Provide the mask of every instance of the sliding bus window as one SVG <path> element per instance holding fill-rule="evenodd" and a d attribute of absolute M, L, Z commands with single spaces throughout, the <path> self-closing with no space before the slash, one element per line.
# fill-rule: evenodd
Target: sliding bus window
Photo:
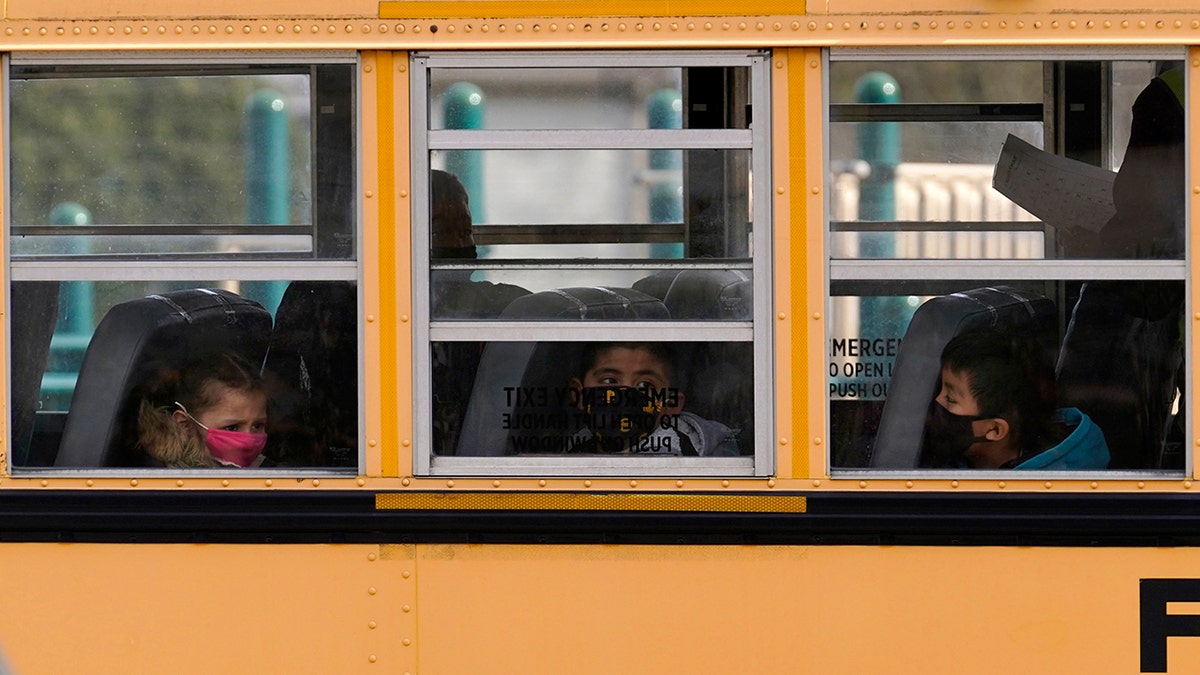
<path fill-rule="evenodd" d="M 1050 472 L 1135 471 L 1182 473 L 1187 426 L 1184 301 L 1188 272 L 1184 246 L 1185 216 L 1182 51 L 1168 51 L 1114 60 L 1095 53 L 1055 54 L 1053 59 L 979 60 L 935 52 L 910 61 L 854 51 L 830 55 L 829 172 L 835 188 L 829 208 L 830 322 L 826 347 L 832 471 L 910 471 L 1038 470 Z"/>
<path fill-rule="evenodd" d="M 65 56 L 12 57 L 6 72 L 10 284 L 11 424 L 10 466 L 16 471 L 103 469 L 329 469 L 353 471 L 359 466 L 358 238 L 356 194 L 354 54 L 242 61 L 213 56 L 164 55 L 158 59 L 108 62 Z"/>
<path fill-rule="evenodd" d="M 765 280 L 769 278 L 769 199 L 762 189 L 768 169 L 767 54 L 752 52 L 617 52 L 467 55 L 417 54 L 413 60 L 414 130 L 414 180 L 425 182 L 414 201 L 414 270 L 427 301 L 417 322 L 429 353 L 419 361 L 417 411 L 422 430 L 415 461 L 419 472 L 481 474 L 765 474 L 768 470 L 769 382 L 762 376 L 769 351 Z"/>

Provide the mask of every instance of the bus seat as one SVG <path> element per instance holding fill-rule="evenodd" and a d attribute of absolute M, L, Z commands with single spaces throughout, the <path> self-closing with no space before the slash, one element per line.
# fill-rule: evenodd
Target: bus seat
<path fill-rule="evenodd" d="M 515 453 L 517 446 L 534 438 L 541 439 L 573 433 L 559 428 L 559 424 L 543 424 L 537 429 L 513 430 L 511 440 L 509 430 L 503 428 L 504 414 L 544 415 L 541 419 L 558 419 L 563 414 L 572 422 L 576 411 L 558 394 L 566 390 L 582 344 L 570 342 L 490 342 L 484 348 L 464 419 L 456 454 L 463 456 L 496 456 Z M 575 287 L 538 292 L 512 301 L 499 316 L 500 320 L 664 320 L 670 316 L 661 300 L 631 288 L 599 287 Z M 518 398 L 507 395 L 519 388 L 534 392 L 545 392 L 545 400 L 519 405 Z"/>
<path fill-rule="evenodd" d="M 706 320 L 751 321 L 753 313 L 752 281 L 750 270 L 723 270 L 690 269 L 686 270 L 666 270 L 654 273 L 635 282 L 633 288 L 663 300 L 673 319 L 680 320 Z"/>
<path fill-rule="evenodd" d="M 945 345 L 956 335 L 965 330 L 989 327 L 1006 332 L 1019 332 L 1042 344 L 1051 359 L 1057 345 L 1057 312 L 1055 304 L 1044 296 L 1008 286 L 995 286 L 975 289 L 932 298 L 918 308 L 908 326 L 898 352 L 869 465 L 877 469 L 910 469 L 921 465 L 925 423 L 928 407 L 935 397 L 940 379 L 940 358 Z"/>
<path fill-rule="evenodd" d="M 1060 405 L 1079 408 L 1102 426 L 1112 456 L 1109 469 L 1183 469 L 1183 449 L 1172 408 L 1180 382 L 1179 370 L 1183 360 L 1180 326 L 1184 286 L 1177 282 L 1091 282 L 1083 285 L 1066 332 L 1056 368 Z"/>
<path fill-rule="evenodd" d="M 10 462 L 12 466 L 39 466 L 48 464 L 52 458 L 38 456 L 31 448 L 34 438 L 35 423 L 40 396 L 41 384 L 47 365 L 51 342 L 58 315 L 60 281 L 24 281 L 11 283 L 10 316 L 22 318 L 19 322 L 12 322 L 10 362 L 12 366 L 11 391 L 12 395 L 11 442 Z"/>
<path fill-rule="evenodd" d="M 497 318 L 517 320 L 663 320 L 671 318 L 662 300 L 631 288 L 625 288 L 596 286 L 553 289 L 518 297 L 507 305 Z"/>
<path fill-rule="evenodd" d="M 85 352 L 56 460 L 55 467 L 82 468 L 114 466 L 144 466 L 144 461 L 136 447 L 136 406 L 143 393 L 164 370 L 179 369 L 186 361 L 206 352 L 235 351 L 255 365 L 263 362 L 271 330 L 271 316 L 261 305 L 224 290 L 190 289 L 143 297 L 118 304 L 105 313 Z"/>
<path fill-rule="evenodd" d="M 443 455 L 454 454 L 460 436 L 462 419 L 468 404 L 481 356 L 482 346 L 476 342 L 442 342 L 431 345 L 432 370 L 434 374 L 430 393 L 433 407 L 433 453 Z M 471 280 L 471 271 L 455 270 L 431 270 L 430 275 L 430 321 L 495 319 L 512 301 L 531 293 L 527 289 L 511 284 Z"/>
<path fill-rule="evenodd" d="M 268 440 L 265 455 L 280 466 L 355 467 L 358 459 L 358 309 L 356 284 L 345 281 L 296 281 L 289 284 L 279 304 L 263 371 L 268 391 Z"/>

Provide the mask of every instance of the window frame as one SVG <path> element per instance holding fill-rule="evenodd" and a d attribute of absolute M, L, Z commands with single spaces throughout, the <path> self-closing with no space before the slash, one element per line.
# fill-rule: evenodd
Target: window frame
<path fill-rule="evenodd" d="M 770 442 L 774 427 L 773 335 L 770 317 L 772 244 L 771 161 L 770 53 L 758 50 L 660 51 L 412 53 L 410 62 L 413 255 L 415 427 L 414 474 L 420 476 L 510 476 L 529 475 L 566 476 L 769 476 L 774 472 L 775 458 Z M 750 322 L 716 322 L 682 321 L 640 322 L 600 321 L 576 322 L 430 321 L 429 180 L 431 149 L 520 149 L 649 149 L 728 148 L 750 150 L 751 174 L 765 178 L 753 180 L 750 195 L 753 251 L 748 268 L 753 271 L 754 319 Z M 606 456 L 483 457 L 435 456 L 432 448 L 431 344 L 443 341 L 525 342 L 533 339 L 545 342 L 626 341 L 749 342 L 759 368 L 753 382 L 755 434 L 753 455 L 725 458 Z M 430 128 L 429 70 L 447 68 L 600 68 L 607 67 L 748 67 L 754 119 L 749 129 L 615 129 L 466 131 Z M 695 260 L 602 261 L 591 265 L 572 260 L 521 262 L 542 269 L 730 269 L 738 266 Z M 485 269 L 493 265 L 481 260 L 461 268 Z"/>
<path fill-rule="evenodd" d="M 966 282 L 973 279 L 994 283 L 1009 281 L 1045 281 L 1052 284 L 1074 281 L 1180 281 L 1184 291 L 1183 310 L 1192 307 L 1192 200 L 1185 198 L 1184 256 L 1178 260 L 1050 258 L 1034 259 L 936 259 L 937 265 L 928 265 L 929 258 L 834 258 L 832 240 L 836 231 L 906 231 L 904 226 L 921 221 L 890 221 L 858 227 L 863 221 L 849 221 L 850 227 L 835 229 L 833 215 L 835 211 L 830 145 L 832 136 L 830 78 L 832 62 L 871 61 L 1034 61 L 1046 63 L 1074 61 L 1188 61 L 1188 48 L 1181 46 L 1091 46 L 1069 47 L 1037 46 L 1024 49 L 997 47 L 950 48 L 918 47 L 911 48 L 833 47 L 822 50 L 824 102 L 822 120 L 826 179 L 831 188 L 825 192 L 823 225 L 825 282 L 825 315 L 834 318 L 832 286 L 841 283 L 851 294 L 867 298 L 870 285 L 899 281 L 928 282 Z M 1081 470 L 939 469 L 908 468 L 836 467 L 833 463 L 835 448 L 831 441 L 825 451 L 825 468 L 830 477 L 845 479 L 875 478 L 970 479 L 1003 480 L 1027 479 L 1170 478 L 1192 475 L 1194 456 L 1184 446 L 1184 469 L 1129 470 L 1125 469 Z M 1193 329 L 1191 322 L 1183 321 L 1184 379 L 1179 383 L 1185 404 L 1193 394 Z M 827 363 L 831 357 L 828 351 L 836 324 L 831 319 L 825 326 L 820 354 Z M 1185 131 L 1185 185 L 1191 185 L 1191 135 Z M 827 394 L 822 401 L 826 437 L 832 439 L 831 399 Z M 1192 439 L 1196 423 L 1190 409 L 1185 408 L 1185 439 Z M 1190 132 L 1190 117 L 1196 113 L 1187 106 L 1193 94 L 1188 87 L 1184 100 L 1185 128 Z M 930 222 L 934 230 L 954 230 L 955 220 Z M 997 221 L 995 230 L 1024 229 L 1006 221 Z M 823 391 L 827 391 L 831 376 L 823 367 Z M 1043 103 L 1054 94 L 1044 91 Z M 1070 316 L 1071 307 L 1058 309 Z M 894 230 L 886 227 L 897 222 L 900 226 Z M 1058 120 L 1043 120 L 1052 127 Z M 1108 152 L 1124 150 L 1108 147 Z"/>
<path fill-rule="evenodd" d="M 146 281 L 201 282 L 218 279 L 242 282 L 275 281 L 338 281 L 354 283 L 356 288 L 357 410 L 357 451 L 354 467 L 204 468 L 11 466 L 7 469 L 13 476 L 70 475 L 117 477 L 132 475 L 182 475 L 212 477 L 278 476 L 282 473 L 315 476 L 360 475 L 366 465 L 364 338 L 362 319 L 364 272 L 364 215 L 359 190 L 349 189 L 346 206 L 352 247 L 348 255 L 319 258 L 319 241 L 329 236 L 318 232 L 321 207 L 317 199 L 319 139 L 312 119 L 312 224 L 282 227 L 284 237 L 306 228 L 312 239 L 311 249 L 298 253 L 248 252 L 184 254 L 115 254 L 83 256 L 14 256 L 10 245 L 4 245 L 5 306 L 11 306 L 13 281 L 57 281 L 134 282 Z M 203 77 L 207 68 L 217 75 L 240 74 L 236 67 L 254 65 L 305 68 L 320 66 L 348 65 L 351 143 L 347 161 L 355 187 L 362 184 L 362 53 L 352 50 L 283 50 L 268 52 L 231 50 L 210 52 L 172 51 L 149 53 L 125 52 L 92 54 L 68 52 L 36 52 L 4 54 L 0 64 L 2 75 L 5 157 L 4 201 L 11 205 L 12 189 L 10 119 L 12 69 L 17 66 L 57 66 L 82 67 L 81 74 L 102 77 L 106 67 L 130 70 L 130 77 L 161 75 L 154 69 L 168 69 Z M 213 234 L 261 234 L 276 226 L 261 226 L 227 223 L 215 225 L 141 226 L 151 236 L 173 229 L 180 235 Z M 11 207 L 4 210 L 4 242 L 14 238 Z M 8 400 L 12 397 L 12 348 L 5 350 L 9 376 L 5 383 Z M 28 228 L 36 234 L 46 234 L 59 225 Z M 11 341 L 13 316 L 10 311 L 4 321 Z M 309 97 L 316 114 L 316 77 Z M 138 66 L 146 66 L 146 72 L 137 72 Z M 12 443 L 10 423 L 8 442 Z"/>

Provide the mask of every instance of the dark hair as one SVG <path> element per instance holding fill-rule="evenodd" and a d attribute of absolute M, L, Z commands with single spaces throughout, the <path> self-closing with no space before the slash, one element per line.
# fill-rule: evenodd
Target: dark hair
<path fill-rule="evenodd" d="M 969 390 L 979 408 L 979 414 L 986 417 L 1001 417 L 1009 421 L 1022 454 L 1040 451 L 1049 435 L 1055 397 L 1052 365 L 1033 341 L 1006 335 L 993 329 L 967 331 L 954 337 L 944 348 L 941 358 L 942 368 L 967 374 Z"/>
<path fill-rule="evenodd" d="M 175 394 L 175 399 L 186 406 L 195 416 L 218 403 L 219 390 L 213 385 L 219 385 L 234 390 L 252 392 L 264 391 L 264 383 L 258 369 L 238 354 L 231 352 L 221 352 L 203 356 L 189 361 L 181 370 Z"/>
<path fill-rule="evenodd" d="M 430 203 L 431 243 L 434 248 L 457 247 L 465 247 L 471 238 L 472 224 L 468 193 L 457 177 L 450 173 L 439 170 L 431 170 Z"/>
<path fill-rule="evenodd" d="M 673 351 L 670 344 L 659 342 L 613 342 L 609 343 L 587 343 L 582 349 L 576 373 L 580 380 L 584 379 L 588 371 L 594 368 L 601 354 L 613 349 L 622 348 L 633 350 L 644 350 L 648 352 L 664 366 L 668 378 L 673 382 L 675 378 L 675 360 Z"/>
<path fill-rule="evenodd" d="M 431 202 L 435 204 L 452 202 L 456 203 L 469 204 L 469 196 L 464 186 L 454 174 L 445 171 L 433 169 L 431 173 Z"/>

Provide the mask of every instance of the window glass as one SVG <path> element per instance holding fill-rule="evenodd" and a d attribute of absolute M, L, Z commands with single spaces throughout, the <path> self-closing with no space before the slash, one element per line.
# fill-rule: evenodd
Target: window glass
<path fill-rule="evenodd" d="M 430 96 L 438 104 L 431 109 L 431 128 L 552 129 L 625 129 L 678 128 L 682 111 L 679 95 L 683 74 L 681 68 L 619 68 L 570 67 L 565 78 L 563 68 L 465 68 L 430 72 Z"/>
<path fill-rule="evenodd" d="M 830 99 L 834 104 L 877 103 L 879 97 L 895 98 L 900 102 L 964 103 L 968 104 L 989 103 L 1001 104 L 1022 103 L 1041 104 L 1043 93 L 1041 80 L 1043 63 L 1036 61 L 997 61 L 941 60 L 919 61 L 897 59 L 883 61 L 869 60 L 839 61 L 832 65 L 830 84 Z M 873 73 L 883 73 L 897 83 L 897 90 L 891 92 L 876 79 L 868 76 Z"/>
<path fill-rule="evenodd" d="M 753 242 L 750 229 L 749 150 L 507 150 L 476 152 L 477 168 L 485 178 L 470 196 L 458 176 L 439 167 L 432 170 L 430 194 L 430 268 L 436 315 L 441 303 L 438 296 L 449 280 L 464 278 L 458 267 L 466 260 L 499 263 L 492 270 L 476 272 L 475 281 L 504 278 L 506 282 L 532 291 L 561 285 L 562 276 L 530 264 L 521 269 L 503 266 L 503 262 L 529 259 L 586 261 L 588 266 L 571 271 L 576 285 L 631 285 L 650 274 L 644 269 L 630 269 L 630 263 L 682 259 L 730 259 L 749 280 Z M 737 171 L 744 184 L 693 181 L 686 197 L 693 211 L 684 218 L 684 171 L 705 174 L 709 166 Z M 655 153 L 677 154 L 673 169 L 649 169 Z M 434 152 L 433 166 L 445 166 L 447 158 Z M 741 293 L 749 301 L 749 283 Z"/>
<path fill-rule="evenodd" d="M 134 468 L 227 470 L 295 468 L 355 470 L 358 464 L 358 304 L 356 248 L 353 57 L 339 63 L 241 64 L 165 60 L 160 64 L 33 63 L 17 58 L 10 71 L 9 134 L 12 157 L 9 179 L 11 388 L 10 466 L 17 470 Z"/>
<path fill-rule="evenodd" d="M 474 456 L 548 456 L 733 457 L 753 454 L 753 363 L 750 343 L 578 342 L 443 342 L 432 344 L 433 376 L 433 440 L 436 454 Z"/>
<path fill-rule="evenodd" d="M 66 77 L 24 79 L 25 72 L 16 71 L 12 80 L 13 165 L 20 180 L 14 180 L 13 223 L 41 224 L 53 207 L 69 198 L 96 206 L 93 216 L 101 221 L 137 224 L 205 224 L 249 222 L 246 205 L 218 199 L 245 184 L 246 139 L 253 132 L 247 125 L 249 115 L 269 115 L 292 109 L 304 112 L 281 118 L 289 128 L 276 131 L 288 142 L 272 150 L 290 157 L 283 169 L 284 195 L 282 217 L 292 223 L 311 223 L 311 168 L 308 137 L 309 77 L 297 74 L 196 77 Z M 54 160 L 54 171 L 36 166 Z M 95 134 L 96 124 L 107 132 Z"/>
<path fill-rule="evenodd" d="M 346 144 L 353 109 L 349 66 L 259 66 L 187 68 L 164 66 L 95 68 L 80 66 L 16 65 L 10 71 L 11 213 L 14 255 L 72 256 L 96 254 L 148 257 L 243 252 L 326 258 L 352 258 L 353 211 L 347 194 L 340 194 L 350 158 Z M 313 188 L 326 190 L 322 199 L 314 199 Z M 318 98 L 330 105 L 313 106 Z"/>
<path fill-rule="evenodd" d="M 203 435 L 171 426 L 186 421 L 174 413 L 184 408 L 204 425 L 206 413 L 224 410 L 222 402 L 237 401 L 239 392 L 262 395 L 261 405 L 227 409 L 222 428 L 259 414 L 264 417 L 265 445 L 249 459 L 256 468 L 305 467 L 354 467 L 357 461 L 356 292 L 353 282 L 257 280 L 200 282 L 14 281 L 10 291 L 13 304 L 13 464 L 18 468 L 63 467 L 221 468 Z"/>
<path fill-rule="evenodd" d="M 832 470 L 890 470 L 1184 471 L 1187 434 L 1184 293 L 1188 270 L 1184 257 L 1183 110 L 1181 63 L 1167 53 L 1161 61 L 1056 61 L 1039 64 L 831 62 L 831 171 L 835 186 L 830 215 L 830 323 L 826 350 Z M 859 89 L 886 86 L 891 98 L 838 112 L 847 81 L 857 78 Z M 1036 106 L 1036 120 L 991 120 L 997 111 Z M 1004 77 L 980 81 L 979 67 L 993 68 Z M 937 92 L 921 78 L 939 72 Z M 975 99 L 988 105 L 960 106 Z"/>
<path fill-rule="evenodd" d="M 996 64 L 923 63 L 921 69 L 902 63 L 859 74 L 864 64 L 833 62 L 831 82 L 855 82 L 856 103 L 834 103 L 830 113 L 831 173 L 838 189 L 833 206 L 833 231 L 850 233 L 866 231 L 929 232 L 929 227 L 910 223 L 961 221 L 952 231 L 1043 232 L 1041 258 L 1183 259 L 1183 109 L 1177 91 L 1182 82 L 1174 61 L 1137 62 L 1054 62 L 1038 68 L 998 68 L 997 76 L 980 79 L 976 68 Z M 859 247 L 854 235 L 835 239 L 835 255 L 850 257 L 951 257 L 935 243 L 923 245 L 918 255 L 902 243 L 878 242 Z M 979 253 L 988 258 L 1026 257 L 1026 247 L 998 245 Z M 936 91 L 929 89 L 928 71 L 940 73 Z M 898 223 L 890 228 L 872 227 L 871 222 Z M 1029 103 L 1030 92 L 1048 92 Z M 977 98 L 973 104 L 944 102 Z"/>
<path fill-rule="evenodd" d="M 52 234 L 26 235 L 31 228 L 21 228 L 23 233 L 13 237 L 13 251 L 14 255 L 83 259 L 97 254 L 133 257 L 140 257 L 195 256 L 199 254 L 252 255 L 280 254 L 286 256 L 298 254 L 311 255 L 314 250 L 314 238 L 308 229 L 292 230 L 295 234 L 280 234 L 288 226 L 271 226 L 275 231 L 261 231 L 257 234 L 181 235 L 168 234 L 169 230 L 144 228 L 125 228 L 138 233 L 89 236 L 83 233 L 64 235 Z M 115 228 L 104 228 L 110 232 Z"/>
<path fill-rule="evenodd" d="M 748 176 L 750 150 L 562 150 L 531 150 L 477 151 L 472 157 L 485 179 L 479 182 L 468 207 L 475 227 L 523 224 L 549 226 L 575 225 L 684 223 L 684 174 L 702 167 L 717 167 Z M 737 226 L 733 232 L 720 234 L 722 238 L 746 238 L 749 215 L 748 188 L 744 185 L 718 183 L 690 185 L 688 199 L 729 209 L 727 226 Z M 465 179 L 449 169 L 446 153 L 434 153 L 430 165 L 447 172 L 461 183 Z M 656 152 L 671 156 L 669 166 L 654 168 Z M 715 223 L 688 219 L 693 228 L 712 227 Z M 638 241 L 636 229 L 626 234 L 626 240 Z M 433 208 L 447 208 L 444 204 L 433 203 Z M 735 248 L 745 249 L 744 241 Z M 734 248 L 732 242 L 724 248 Z"/>
<path fill-rule="evenodd" d="M 415 459 L 419 472 L 512 473 L 533 470 L 564 473 L 765 472 L 771 449 L 757 447 L 753 429 L 767 423 L 766 383 L 752 377 L 754 362 L 767 360 L 770 346 L 761 328 L 765 307 L 754 287 L 769 259 L 769 197 L 755 188 L 754 174 L 767 175 L 767 55 L 717 52 L 614 53 L 416 55 L 413 68 L 414 124 L 428 129 L 413 153 L 428 160 L 417 172 L 429 187 L 413 202 L 419 252 L 413 266 L 429 281 L 425 320 L 431 355 L 418 374 L 418 387 L 431 394 L 417 399 L 417 414 L 430 441 Z M 648 362 L 660 380 L 585 383 L 580 355 Z M 583 417 L 603 385 L 610 416 L 628 426 L 615 437 Z M 679 390 L 667 404 L 658 390 Z M 479 105 L 471 117 L 458 108 Z"/>
<path fill-rule="evenodd" d="M 431 315 L 434 320 L 490 319 L 536 321 L 603 319 L 606 305 L 611 303 L 620 313 L 607 317 L 633 321 L 703 320 L 710 321 L 751 321 L 753 317 L 753 295 L 751 271 L 748 266 L 744 269 L 635 270 L 586 268 L 542 270 L 475 269 L 469 265 L 431 271 Z M 564 286 L 564 277 L 569 278 L 570 286 Z"/>

